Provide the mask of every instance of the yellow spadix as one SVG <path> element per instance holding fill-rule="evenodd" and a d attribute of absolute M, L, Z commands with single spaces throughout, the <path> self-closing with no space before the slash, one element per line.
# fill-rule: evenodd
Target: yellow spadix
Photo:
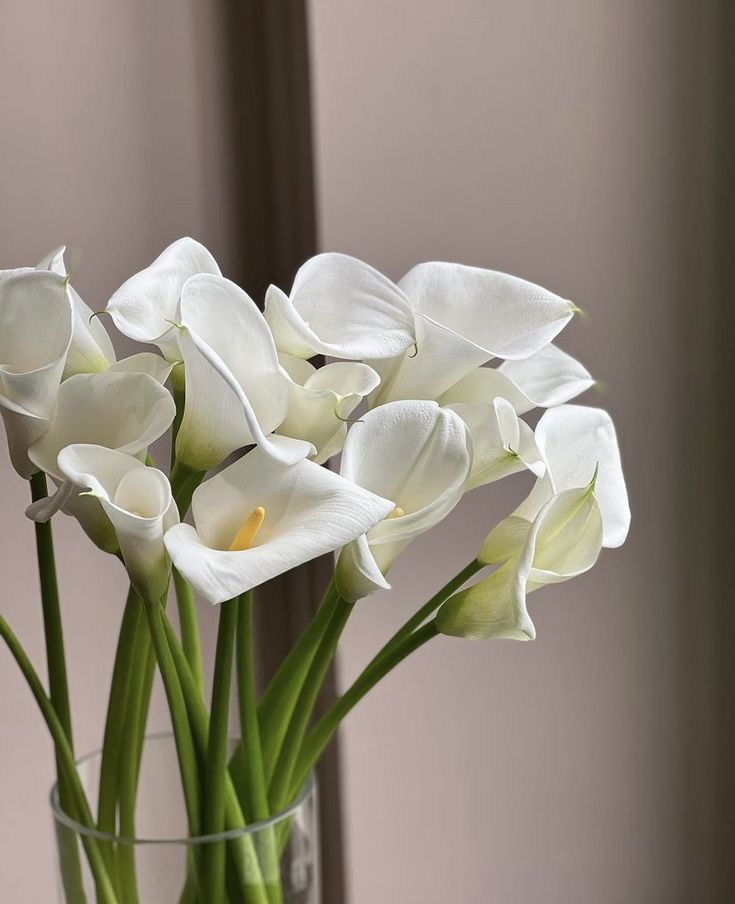
<path fill-rule="evenodd" d="M 252 511 L 244 521 L 239 529 L 230 546 L 228 551 L 241 551 L 249 549 L 252 545 L 263 523 L 266 513 L 264 507 L 258 506 Z"/>

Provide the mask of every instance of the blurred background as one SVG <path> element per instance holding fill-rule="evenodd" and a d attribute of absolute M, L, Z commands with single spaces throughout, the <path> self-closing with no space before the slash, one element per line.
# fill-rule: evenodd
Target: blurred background
<path fill-rule="evenodd" d="M 562 335 L 561 346 L 586 363 L 603 385 L 583 401 L 608 407 L 617 423 L 633 511 L 632 534 L 623 550 L 606 551 L 594 572 L 532 598 L 536 643 L 473 643 L 441 638 L 402 666 L 349 717 L 326 780 L 328 904 L 485 904 L 720 904 L 732 899 L 732 592 L 725 581 L 732 538 L 728 432 L 731 420 L 732 278 L 730 274 L 733 10 L 728 0 L 371 0 L 249 0 L 68 1 L 61 9 L 39 0 L 3 0 L 0 36 L 0 268 L 27 265 L 66 242 L 79 293 L 98 310 L 120 283 L 180 235 L 193 234 L 256 299 L 271 280 L 287 286 L 298 263 L 318 248 L 353 253 L 396 279 L 418 260 L 451 260 L 515 273 L 574 300 L 585 312 Z M 53 900 L 53 845 L 46 795 L 53 761 L 45 730 L 10 658 L 0 649 L 0 901 L 37 902 Z M 336 682 L 344 687 L 400 623 L 469 558 L 487 531 L 527 490 L 523 478 L 473 493 L 441 526 L 415 543 L 394 568 L 393 591 L 361 603 L 342 646 Z M 75 523 L 65 519 L 55 526 L 79 751 L 99 747 L 107 686 L 125 590 L 120 569 L 90 548 Z M 4 442 L 0 454 L 0 605 L 40 667 L 43 651 L 30 525 L 22 518 L 28 489 L 9 468 Z M 281 590 L 272 619 L 303 603 L 294 587 Z M 153 714 L 153 727 L 166 726 L 161 706 Z"/>

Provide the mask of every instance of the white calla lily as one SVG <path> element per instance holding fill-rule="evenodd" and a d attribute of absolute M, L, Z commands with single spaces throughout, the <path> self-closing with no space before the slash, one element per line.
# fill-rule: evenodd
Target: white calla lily
<path fill-rule="evenodd" d="M 280 352 L 307 359 L 317 354 L 348 359 L 366 359 L 389 358 L 399 354 L 414 343 L 413 316 L 409 302 L 402 290 L 378 271 L 361 261 L 340 253 L 318 254 L 306 262 L 297 273 L 289 296 L 275 286 L 270 287 L 266 296 L 265 315 Z"/>
<path fill-rule="evenodd" d="M 165 534 L 165 544 L 174 564 L 196 591 L 211 603 L 224 602 L 300 564 L 337 549 L 363 534 L 392 510 L 393 503 L 370 492 L 306 459 L 285 466 L 275 461 L 260 448 L 256 448 L 197 488 L 192 499 L 194 526 L 179 523 Z"/>
<path fill-rule="evenodd" d="M 141 352 L 121 359 L 110 365 L 107 372 L 120 373 L 146 374 L 150 376 L 160 384 L 164 384 L 170 375 L 175 365 L 158 354 L 146 352 Z"/>
<path fill-rule="evenodd" d="M 593 474 L 597 474 L 595 488 L 604 524 L 603 546 L 612 548 L 622 545 L 626 538 L 630 523 L 630 510 L 615 428 L 610 415 L 603 409 L 572 405 L 563 405 L 546 411 L 537 424 L 535 435 L 536 442 L 546 466 L 546 473 L 536 483 L 529 496 L 516 510 L 515 515 L 532 521 L 545 503 L 554 495 L 568 489 L 587 485 Z"/>
<path fill-rule="evenodd" d="M 73 315 L 73 331 L 72 340 L 68 353 L 64 373 L 64 378 L 80 373 L 89 373 L 105 371 L 115 360 L 115 352 L 109 336 L 101 321 L 70 284 L 64 258 L 66 246 L 60 246 L 38 262 L 37 269 L 50 271 L 65 277 Z"/>
<path fill-rule="evenodd" d="M 542 508 L 532 524 L 521 519 L 507 519 L 510 523 L 503 524 L 495 537 L 489 536 L 485 546 L 494 545 L 497 554 L 510 556 L 494 573 L 469 588 L 458 593 L 445 602 L 437 615 L 436 623 L 440 633 L 476 639 L 500 638 L 530 640 L 535 638 L 535 628 L 527 610 L 526 599 L 528 593 L 545 585 L 568 580 L 592 568 L 600 553 L 603 537 L 603 520 L 592 481 L 589 486 L 566 490 L 552 497 Z"/>
<path fill-rule="evenodd" d="M 447 407 L 459 414 L 468 428 L 472 443 L 472 466 L 466 482 L 466 490 L 474 489 L 527 469 L 537 477 L 544 476 L 545 466 L 535 442 L 533 430 L 519 418 L 510 402 L 503 398 L 495 398 L 491 404 L 467 403 L 452 404 Z"/>
<path fill-rule="evenodd" d="M 278 434 L 303 440 L 311 443 L 316 451 L 312 459 L 318 463 L 323 463 L 341 450 L 347 433 L 347 420 L 362 399 L 375 389 L 379 383 L 379 375 L 368 365 L 356 362 L 336 362 L 325 365 L 318 369 L 307 361 L 288 355 L 280 354 L 279 359 L 289 379 L 289 393 L 287 415 L 276 430 Z"/>
<path fill-rule="evenodd" d="M 577 361 L 551 343 L 527 359 L 503 361 L 499 367 L 478 367 L 447 390 L 439 399 L 441 404 L 464 403 L 488 403 L 496 397 L 503 397 L 512 404 L 517 414 L 521 415 L 537 407 L 549 408 L 565 403 L 593 386 L 595 382 L 587 370 Z"/>
<path fill-rule="evenodd" d="M 212 255 L 203 245 L 191 238 L 185 237 L 172 243 L 146 268 L 129 278 L 113 295 L 107 305 L 107 310 L 112 316 L 116 327 L 125 335 L 140 342 L 158 345 L 165 357 L 172 361 L 180 360 L 176 331 L 173 327 L 183 286 L 190 277 L 201 273 L 219 275 L 220 270 Z"/>
<path fill-rule="evenodd" d="M 36 469 L 27 454 L 28 447 L 44 433 L 53 417 L 58 393 L 72 336 L 72 314 L 64 278 L 57 274 L 28 268 L 15 272 L 0 280 L 0 412 L 4 420 L 12 464 L 21 476 L 29 478 Z"/>
<path fill-rule="evenodd" d="M 342 551 L 337 568 L 337 585 L 343 598 L 354 600 L 364 597 L 376 590 L 389 588 L 385 576 L 397 556 L 413 538 L 433 527 L 448 514 L 461 498 L 470 468 L 470 457 L 467 428 L 458 414 L 431 401 L 396 401 L 372 410 L 349 431 L 342 454 L 341 475 L 378 495 L 394 500 L 394 507 L 392 514 Z"/>
<path fill-rule="evenodd" d="M 529 357 L 550 343 L 569 321 L 576 309 L 572 303 L 530 282 L 499 272 L 449 263 L 429 262 L 414 267 L 398 284 L 412 304 L 416 319 L 416 348 L 393 360 L 376 363 L 375 367 L 381 375 L 382 385 L 373 402 L 380 404 L 390 400 L 415 398 L 437 399 L 465 376 L 493 358 L 520 359 Z"/>
<path fill-rule="evenodd" d="M 35 466 L 48 474 L 60 488 L 56 495 L 32 504 L 25 513 L 34 520 L 45 521 L 61 508 L 78 518 L 83 527 L 97 545 L 110 550 L 109 530 L 104 520 L 100 523 L 98 507 L 81 502 L 59 469 L 58 455 L 66 446 L 79 443 L 99 445 L 145 459 L 148 447 L 169 428 L 175 415 L 175 405 L 169 392 L 148 374 L 108 371 L 104 373 L 75 375 L 67 380 L 59 387 L 56 411 L 46 431 L 28 450 L 29 459 Z"/>
<path fill-rule="evenodd" d="M 176 444 L 177 459 L 192 470 L 205 471 L 219 464 L 233 451 L 254 443 L 277 460 L 290 464 L 313 452 L 311 444 L 297 439 L 270 436 L 286 417 L 289 399 L 289 379 L 281 369 L 272 336 L 262 314 L 249 296 L 231 281 L 217 275 L 197 275 L 187 281 L 182 292 L 178 317 L 180 321 L 179 342 L 185 366 L 186 398 L 185 410 Z"/>
<path fill-rule="evenodd" d="M 74 444 L 63 449 L 58 455 L 58 469 L 65 479 L 78 490 L 84 490 L 84 498 L 97 501 L 114 530 L 122 556 L 134 587 L 143 600 L 158 600 L 166 590 L 171 565 L 163 541 L 165 531 L 179 521 L 178 514 L 167 477 L 159 470 L 147 466 L 132 455 L 96 445 Z"/>

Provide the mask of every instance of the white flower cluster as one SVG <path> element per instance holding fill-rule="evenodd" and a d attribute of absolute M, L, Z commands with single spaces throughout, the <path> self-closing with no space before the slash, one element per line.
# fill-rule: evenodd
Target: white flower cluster
<path fill-rule="evenodd" d="M 532 638 L 535 632 L 525 605 L 528 591 L 581 574 L 594 564 L 602 546 L 620 546 L 628 531 L 629 511 L 614 427 L 604 410 L 565 404 L 594 383 L 586 368 L 551 343 L 577 310 L 572 303 L 530 282 L 501 273 L 448 263 L 420 263 L 397 283 L 350 256 L 320 253 L 301 267 L 289 294 L 271 285 L 263 314 L 247 293 L 222 275 L 213 257 L 200 243 L 186 237 L 170 245 L 151 265 L 125 282 L 108 302 L 107 311 L 122 334 L 160 349 L 117 361 L 105 328 L 70 285 L 61 248 L 35 267 L 0 272 L 0 403 L 13 465 L 24 478 L 41 469 L 56 483 L 56 494 L 29 507 L 29 517 L 43 521 L 60 509 L 76 517 L 98 547 L 121 555 L 141 596 L 155 600 L 165 589 L 171 561 L 198 592 L 212 603 L 222 602 L 323 553 L 339 551 L 336 579 L 340 595 L 351 602 L 389 585 L 385 576 L 407 543 L 442 520 L 469 490 L 526 469 L 534 481 L 528 499 L 490 533 L 477 558 L 482 564 L 498 566 L 486 578 L 449 598 L 436 617 L 441 632 L 462 636 Z M 175 465 L 170 478 L 147 463 L 147 449 L 175 423 Z M 179 522 L 177 487 L 193 486 L 192 525 Z M 203 480 L 233 452 L 253 446 L 233 464 Z M 535 408 L 547 408 L 533 431 L 521 416 Z M 319 466 L 341 451 L 340 474 Z M 319 354 L 336 360 L 316 368 L 309 359 Z"/>

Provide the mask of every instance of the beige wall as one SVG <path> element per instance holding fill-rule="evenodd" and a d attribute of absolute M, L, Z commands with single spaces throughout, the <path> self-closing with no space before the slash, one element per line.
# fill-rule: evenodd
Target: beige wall
<path fill-rule="evenodd" d="M 454 0 L 450 3 L 415 0 L 312 0 L 322 247 L 356 254 L 396 278 L 418 260 L 449 259 L 518 273 L 573 299 L 587 312 L 562 335 L 563 346 L 586 362 L 606 387 L 585 401 L 608 407 L 617 421 L 632 501 L 633 527 L 625 549 L 606 552 L 592 574 L 533 596 L 531 610 L 539 634 L 536 643 L 472 643 L 440 638 L 376 691 L 346 725 L 343 748 L 351 903 L 501 904 L 672 904 L 706 900 L 684 886 L 693 857 L 685 819 L 688 796 L 682 737 L 686 719 L 681 694 L 684 675 L 683 602 L 677 594 L 683 416 L 678 406 L 682 352 L 675 315 L 683 299 L 682 269 L 692 257 L 678 258 L 682 132 L 679 66 L 697 67 L 690 35 L 687 58 L 678 56 L 677 4 L 662 1 L 612 3 L 607 0 Z M 471 556 L 487 530 L 529 487 L 518 477 L 507 486 L 480 490 L 403 557 L 392 575 L 394 592 L 361 603 L 343 648 L 342 681 L 346 683 L 391 632 Z"/>
<path fill-rule="evenodd" d="M 226 267 L 233 254 L 225 239 L 227 224 L 215 78 L 216 73 L 212 23 L 175 0 L 151 3 L 140 0 L 74 0 L 57 7 L 39 0 L 3 4 L 0 34 L 0 268 L 32 263 L 62 241 L 70 245 L 70 262 L 77 261 L 75 283 L 92 308 L 100 309 L 122 280 L 145 264 L 172 239 L 188 232 L 205 240 Z M 54 901 L 53 842 L 46 794 L 53 768 L 50 744 L 34 705 L 5 649 L 0 651 L 0 902 L 27 904 Z M 55 526 L 60 575 L 78 750 L 87 751 L 100 745 L 106 695 L 125 587 L 119 565 L 92 550 L 74 522 L 65 518 Z M 35 573 L 32 526 L 23 517 L 28 487 L 9 470 L 4 439 L 0 444 L 0 607 L 40 666 L 44 660 Z M 166 725 L 159 706 L 153 726 Z"/>

